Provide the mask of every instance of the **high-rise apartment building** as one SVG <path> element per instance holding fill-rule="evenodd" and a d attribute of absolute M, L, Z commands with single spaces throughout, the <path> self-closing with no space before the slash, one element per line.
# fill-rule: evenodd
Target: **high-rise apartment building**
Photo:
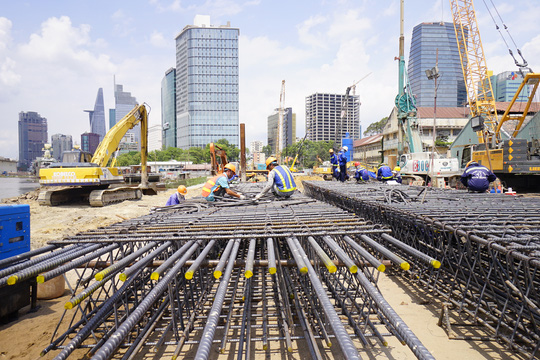
<path fill-rule="evenodd" d="M 116 123 L 116 109 L 112 108 L 114 109 L 109 109 L 109 131 Z"/>
<path fill-rule="evenodd" d="M 292 108 L 288 108 L 284 109 L 283 114 L 283 125 L 282 132 L 280 140 L 282 144 L 282 149 L 296 142 L 296 114 L 292 113 Z M 277 153 L 277 144 L 279 112 L 277 112 L 269 116 L 267 120 L 267 142 L 269 146 L 271 146 L 273 155 Z"/>
<path fill-rule="evenodd" d="M 252 141 L 250 144 L 250 153 L 252 154 L 260 152 L 262 152 L 263 145 L 262 141 L 261 141 L 255 140 L 257 141 Z"/>
<path fill-rule="evenodd" d="M 524 78 L 518 72 L 510 71 L 506 71 L 496 75 L 490 76 L 492 87 L 494 94 L 494 100 L 497 102 L 510 102 L 513 98 Z M 528 101 L 529 94 L 529 90 L 528 86 L 524 86 L 516 101 L 520 102 L 524 102 Z"/>
<path fill-rule="evenodd" d="M 84 110 L 89 113 L 90 131 L 91 133 L 95 133 L 99 135 L 99 140 L 102 141 L 106 133 L 105 117 L 105 113 L 103 93 L 103 89 L 99 87 L 94 107 L 94 110 Z"/>
<path fill-rule="evenodd" d="M 437 107 L 458 107 L 465 106 L 467 102 L 467 96 L 456 38 L 453 24 L 446 22 L 426 22 L 418 25 L 413 28 L 409 57 L 408 72 L 412 93 L 416 98 L 417 107 L 434 107 L 435 81 L 427 78 L 425 71 L 434 68 L 438 57 L 438 68 L 440 76 L 437 80 Z"/>
<path fill-rule="evenodd" d="M 169 147 L 176 147 L 176 136 L 177 132 L 176 115 L 176 71 L 173 67 L 166 71 L 161 83 L 161 92 L 162 136 L 163 148 L 165 149 Z"/>
<path fill-rule="evenodd" d="M 44 144 L 47 143 L 48 136 L 47 119 L 41 116 L 36 112 L 20 112 L 19 115 L 18 129 L 19 143 L 19 162 L 18 167 L 24 171 L 30 168 L 32 161 L 38 157 L 42 156 Z"/>
<path fill-rule="evenodd" d="M 53 151 L 53 157 L 60 161 L 62 160 L 62 154 L 64 151 L 68 151 L 72 150 L 73 146 L 72 135 L 55 134 L 51 136 L 51 140 Z"/>
<path fill-rule="evenodd" d="M 346 117 L 342 118 L 342 109 L 345 98 L 344 94 L 316 93 L 306 97 L 306 139 L 313 141 L 334 141 L 335 146 L 340 146 L 343 138 L 349 133 L 351 139 L 361 139 L 360 126 L 360 103 L 358 95 L 349 95 L 346 106 Z"/>
<path fill-rule="evenodd" d="M 99 139 L 99 134 L 86 132 L 82 134 L 81 135 L 81 150 L 93 154 L 97 148 L 100 142 Z"/>
<path fill-rule="evenodd" d="M 197 15 L 193 25 L 186 26 L 176 38 L 176 146 L 183 149 L 194 147 L 204 148 L 208 143 L 222 139 L 228 140 L 234 146 L 239 147 L 239 86 L 238 45 L 239 29 L 231 28 L 230 24 L 218 26 L 210 25 L 210 17 Z"/>
<path fill-rule="evenodd" d="M 137 104 L 136 98 L 132 96 L 130 92 L 124 92 L 123 85 L 115 84 L 115 124 L 122 120 L 122 118 L 130 112 Z M 135 150 L 136 151 L 140 151 L 140 125 L 136 125 L 133 129 L 128 130 L 121 142 L 120 147 L 120 153 L 123 153 Z"/>
<path fill-rule="evenodd" d="M 148 127 L 148 151 L 162 150 L 162 125 L 160 124 L 156 124 L 158 125 L 153 125 Z"/>

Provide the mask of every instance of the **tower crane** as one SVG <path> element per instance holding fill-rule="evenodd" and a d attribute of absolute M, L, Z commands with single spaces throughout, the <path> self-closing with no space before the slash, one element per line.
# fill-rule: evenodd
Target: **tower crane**
<path fill-rule="evenodd" d="M 349 129 L 348 116 L 347 110 L 348 106 L 349 98 L 351 89 L 354 97 L 355 93 L 356 85 L 369 76 L 372 73 L 370 72 L 359 80 L 355 82 L 350 86 L 346 88 L 345 96 L 342 101 L 341 114 L 339 125 L 336 130 L 335 139 L 335 143 L 342 145 L 342 140 L 343 136 L 342 132 L 344 121 L 346 124 L 346 128 Z"/>
<path fill-rule="evenodd" d="M 281 152 L 283 151 L 283 138 L 282 140 L 283 132 L 283 128 L 285 104 L 285 80 L 282 80 L 281 90 L 280 95 L 280 102 L 278 110 L 278 122 L 277 126 L 276 147 L 276 158 L 280 161 Z"/>

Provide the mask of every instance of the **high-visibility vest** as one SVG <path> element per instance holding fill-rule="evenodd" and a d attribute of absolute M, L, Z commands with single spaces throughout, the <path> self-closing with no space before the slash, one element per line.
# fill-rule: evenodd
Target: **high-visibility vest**
<path fill-rule="evenodd" d="M 220 174 L 208 180 L 205 184 L 202 189 L 202 196 L 206 198 L 207 196 L 211 194 L 212 190 L 216 191 L 217 187 L 214 189 L 213 189 L 217 182 L 218 178 L 222 176 L 226 176 L 226 174 Z"/>
<path fill-rule="evenodd" d="M 272 170 L 272 172 L 275 172 L 274 180 L 277 187 L 280 192 L 290 192 L 296 190 L 296 185 L 292 174 L 288 168 L 279 165 Z"/>

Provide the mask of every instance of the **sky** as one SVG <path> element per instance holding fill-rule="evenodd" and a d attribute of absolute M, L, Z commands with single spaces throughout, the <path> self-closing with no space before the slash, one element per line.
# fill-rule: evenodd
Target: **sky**
<path fill-rule="evenodd" d="M 186 25 L 191 25 L 196 15 L 210 15 L 212 25 L 225 25 L 229 21 L 232 27 L 239 28 L 240 122 L 246 124 L 246 145 L 255 140 L 267 143 L 267 118 L 279 106 L 281 83 L 285 79 L 285 105 L 297 113 L 297 137 L 305 135 L 305 97 L 316 92 L 344 94 L 347 87 L 362 79 L 356 86 L 356 94 L 360 96 L 360 117 L 363 130 L 370 124 L 390 114 L 397 93 L 398 63 L 394 59 L 398 54 L 400 0 L 188 0 L 16 0 L 0 0 L 0 141 L 0 156 L 18 159 L 18 117 L 20 112 L 34 111 L 47 118 L 49 138 L 56 133 L 72 135 L 75 142 L 80 144 L 80 134 L 90 130 L 87 110 L 93 109 L 98 89 L 103 87 L 108 127 L 108 109 L 114 107 L 113 83 L 121 84 L 140 102 L 151 106 L 150 125 L 161 124 L 161 82 L 166 71 L 175 65 L 175 38 Z M 493 2 L 516 43 L 533 69 L 540 72 L 540 0 L 485 0 L 489 5 Z M 476 0 L 475 7 L 488 67 L 496 73 L 517 69 L 483 2 Z M 452 21 L 448 0 L 405 0 L 405 56 L 407 61 L 413 27 L 421 22 Z"/>

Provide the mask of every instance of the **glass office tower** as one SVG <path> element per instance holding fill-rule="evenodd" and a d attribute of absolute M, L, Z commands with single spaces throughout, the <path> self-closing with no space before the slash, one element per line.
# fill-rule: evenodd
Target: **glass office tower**
<path fill-rule="evenodd" d="M 129 92 L 124 91 L 123 85 L 115 84 L 115 124 L 122 120 L 134 107 L 138 105 L 136 98 Z M 121 142 L 121 153 L 129 151 L 140 151 L 140 126 L 138 123 L 135 127 L 127 131 Z"/>
<path fill-rule="evenodd" d="M 18 129 L 19 143 L 19 162 L 18 166 L 21 170 L 25 171 L 30 168 L 32 161 L 43 155 L 43 148 L 48 138 L 48 134 L 47 119 L 41 116 L 36 112 L 20 112 L 19 115 Z"/>
<path fill-rule="evenodd" d="M 239 148 L 239 88 L 238 45 L 239 29 L 231 28 L 229 24 L 222 26 L 211 26 L 209 16 L 196 16 L 194 25 L 187 25 L 176 38 L 176 139 L 176 147 L 184 149 L 188 149 L 192 147 L 204 147 L 209 143 L 224 138 Z"/>
<path fill-rule="evenodd" d="M 89 113 L 90 131 L 91 133 L 99 134 L 99 141 L 102 141 L 106 133 L 105 116 L 104 102 L 103 93 L 103 89 L 99 87 L 95 103 L 94 110 L 84 110 Z"/>
<path fill-rule="evenodd" d="M 434 81 L 427 78 L 425 71 L 434 67 L 436 63 L 436 56 L 438 50 L 438 65 L 440 76 L 437 80 L 438 85 L 437 96 L 437 107 L 456 107 L 465 106 L 467 102 L 467 96 L 453 24 L 445 22 L 425 22 L 414 27 L 411 42 L 409 57 L 408 74 L 412 92 L 416 97 L 417 107 L 434 107 Z"/>
<path fill-rule="evenodd" d="M 176 147 L 176 72 L 174 68 L 171 68 L 166 71 L 165 75 L 161 83 L 161 91 L 162 137 L 162 143 L 164 150 L 168 147 Z"/>

